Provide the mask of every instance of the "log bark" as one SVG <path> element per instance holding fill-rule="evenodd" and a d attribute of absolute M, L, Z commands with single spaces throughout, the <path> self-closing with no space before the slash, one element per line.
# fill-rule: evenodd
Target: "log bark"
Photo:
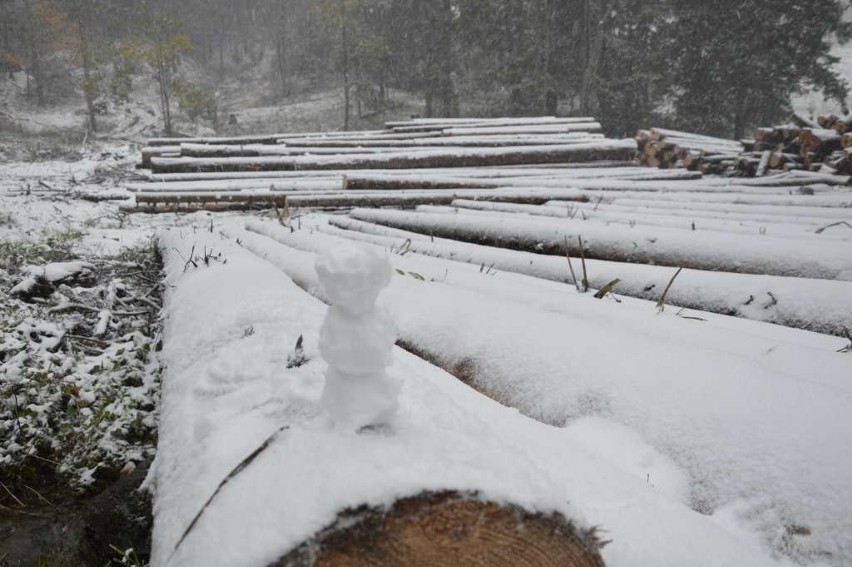
<path fill-rule="evenodd" d="M 342 512 L 334 523 L 274 563 L 273 567 L 342 567 L 388 565 L 419 567 L 448 567 L 460 565 L 602 567 L 604 563 L 599 553 L 600 544 L 593 531 L 580 531 L 561 514 L 536 514 L 515 506 L 482 501 L 474 494 L 461 494 L 454 492 L 433 492 L 398 500 L 388 509 L 363 507 Z"/>

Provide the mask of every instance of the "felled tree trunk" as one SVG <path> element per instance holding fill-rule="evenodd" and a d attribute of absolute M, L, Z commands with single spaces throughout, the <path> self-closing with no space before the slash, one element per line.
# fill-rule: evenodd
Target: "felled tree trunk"
<path fill-rule="evenodd" d="M 342 512 L 335 522 L 273 564 L 274 567 L 295 567 L 300 566 L 339 567 L 383 565 L 395 565 L 415 567 L 434 567 L 462 565 L 596 567 L 605 565 L 598 551 L 600 545 L 593 531 L 580 531 L 560 514 L 535 514 L 515 506 L 482 501 L 474 494 L 461 494 L 454 492 L 426 493 L 398 500 L 388 509 L 362 507 Z"/>
<path fill-rule="evenodd" d="M 552 146 L 513 148 L 504 149 L 498 148 L 410 153 L 392 153 L 385 155 L 356 155 L 323 158 L 264 157 L 194 159 L 190 158 L 152 158 L 152 168 L 155 173 L 199 172 L 210 171 L 272 171 L 350 169 L 383 169 L 473 167 L 565 163 L 605 160 L 628 160 L 634 157 L 636 149 L 635 140 L 606 140 L 598 142 L 565 146 Z"/>
<path fill-rule="evenodd" d="M 502 201 L 510 201 L 514 203 L 541 204 L 552 199 L 588 201 L 588 197 L 579 191 L 536 191 L 496 192 L 491 190 L 473 191 L 438 190 L 429 191 L 358 193 L 296 194 L 292 192 L 248 193 L 233 192 L 221 193 L 140 193 L 135 196 L 136 204 L 119 208 L 124 212 L 162 213 L 191 210 L 224 211 L 250 210 L 269 208 L 325 208 L 382 207 L 386 206 L 409 207 L 426 204 L 437 205 L 449 205 L 453 200 L 461 198 Z"/>

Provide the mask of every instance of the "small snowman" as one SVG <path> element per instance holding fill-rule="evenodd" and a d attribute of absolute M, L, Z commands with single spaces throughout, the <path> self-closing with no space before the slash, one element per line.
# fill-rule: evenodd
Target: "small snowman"
<path fill-rule="evenodd" d="M 385 369 L 392 364 L 392 352 L 397 333 L 391 318 L 376 306 L 377 294 L 391 282 L 392 268 L 386 255 L 377 249 L 358 246 L 346 246 L 327 251 L 317 259 L 315 268 L 320 282 L 331 305 L 321 328 L 319 342 L 320 351 L 328 366 L 321 404 L 337 426 L 358 430 L 362 427 L 387 423 L 396 411 L 400 385 L 388 376 Z"/>

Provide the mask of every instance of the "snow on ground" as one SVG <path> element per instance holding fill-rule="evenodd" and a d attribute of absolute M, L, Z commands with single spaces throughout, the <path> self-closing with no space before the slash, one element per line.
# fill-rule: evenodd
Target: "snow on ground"
<path fill-rule="evenodd" d="M 151 478 L 155 491 L 154 565 L 197 565 L 268 564 L 332 521 L 341 509 L 362 504 L 383 505 L 425 489 L 479 489 L 484 498 L 517 503 L 534 510 L 559 510 L 583 526 L 600 525 L 613 542 L 602 550 L 607 565 L 772 565 L 766 548 L 683 505 L 683 479 L 676 467 L 632 432 L 603 420 L 580 423 L 566 430 L 533 421 L 482 396 L 436 368 L 396 348 L 390 374 L 402 383 L 398 415 L 385 430 L 355 434 L 331 427 L 319 407 L 325 364 L 318 356 L 318 332 L 327 307 L 298 289 L 282 272 L 235 243 L 209 233 L 174 230 L 160 235 L 160 246 L 166 256 L 169 291 L 164 356 L 168 366 L 164 387 L 160 449 Z M 181 543 L 181 537 L 221 481 L 248 454 L 281 427 L 287 427 L 264 452 L 219 492 Z M 308 363 L 288 370 L 287 352 L 301 334 Z M 214 250 L 219 260 L 187 268 L 185 260 L 192 250 Z M 606 450 L 587 448 L 594 436 L 619 449 L 611 462 Z M 313 272 L 311 254 L 292 266 Z M 644 474 L 651 470 L 656 478 L 650 483 Z"/>
<path fill-rule="evenodd" d="M 31 485 L 34 459 L 52 463 L 61 479 L 76 490 L 131 469 L 153 455 L 156 438 L 156 411 L 159 394 L 156 327 L 158 271 L 150 239 L 156 224 L 183 222 L 172 218 L 131 217 L 119 214 L 114 202 L 89 202 L 79 197 L 116 192 L 131 158 L 126 146 L 91 152 L 84 160 L 73 162 L 0 163 L 0 470 L 11 490 L 27 493 L 21 482 Z M 4 497 L 3 505 L 15 508 L 19 504 Z"/>

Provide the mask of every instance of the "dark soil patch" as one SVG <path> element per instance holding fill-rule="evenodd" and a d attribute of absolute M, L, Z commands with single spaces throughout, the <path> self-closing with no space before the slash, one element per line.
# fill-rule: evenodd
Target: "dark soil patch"
<path fill-rule="evenodd" d="M 5 484 L 20 502 L 14 500 L 3 488 L 0 498 L 0 567 L 58 566 L 103 567 L 121 555 L 116 550 L 134 549 L 141 560 L 147 562 L 150 552 L 150 538 L 152 522 L 150 497 L 138 489 L 147 474 L 148 463 L 136 468 L 131 474 L 120 477 L 98 493 L 82 496 L 70 491 L 63 493 L 55 488 L 48 493 L 18 485 L 13 487 Z"/>

